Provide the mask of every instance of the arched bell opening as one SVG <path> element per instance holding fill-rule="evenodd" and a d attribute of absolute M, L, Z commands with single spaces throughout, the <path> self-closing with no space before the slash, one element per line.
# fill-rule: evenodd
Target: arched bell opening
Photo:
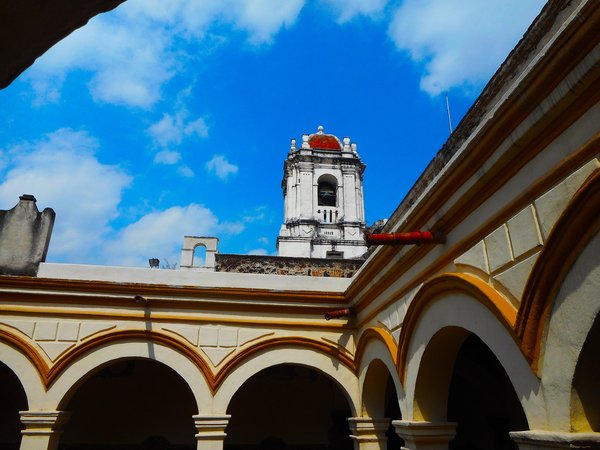
<path fill-rule="evenodd" d="M 501 364 L 486 344 L 474 334 L 470 334 L 464 341 L 457 352 L 449 388 L 447 417 L 449 422 L 457 422 L 456 436 L 450 443 L 449 448 L 456 450 L 518 450 L 517 445 L 510 439 L 509 432 L 529 429 L 525 414 L 509 378 Z"/>
<path fill-rule="evenodd" d="M 337 179 L 331 175 L 328 174 L 320 176 L 318 182 L 318 186 L 317 197 L 319 206 L 330 206 L 334 207 L 337 206 L 337 190 L 338 186 Z"/>
<path fill-rule="evenodd" d="M 21 425 L 19 411 L 23 411 L 28 410 L 26 394 L 24 389 L 16 374 L 7 366 L 0 362 L 0 450 L 19 450 L 21 441 Z"/>
<path fill-rule="evenodd" d="M 192 416 L 197 413 L 197 406 L 192 392 L 187 384 L 176 371 L 159 362 L 143 359 L 125 359 L 105 366 L 92 375 L 80 385 L 64 409 L 72 413 L 61 434 L 59 449 L 64 450 L 90 450 L 94 449 L 113 450 L 121 449 L 136 450 L 148 449 L 189 450 L 196 449 L 195 428 Z"/>
<path fill-rule="evenodd" d="M 226 432 L 225 449 L 231 450 L 238 449 L 330 449 L 349 450 L 353 449 L 347 418 L 352 416 L 347 398 L 334 380 L 314 369 L 304 366 L 289 364 L 280 364 L 262 370 L 247 380 L 234 395 L 227 410 L 231 417 Z"/>
<path fill-rule="evenodd" d="M 579 357 L 576 367 L 573 382 L 573 386 L 571 394 L 571 420 L 573 431 L 580 432 L 600 432 L 600 328 L 600 316 L 597 316 L 588 334 Z"/>

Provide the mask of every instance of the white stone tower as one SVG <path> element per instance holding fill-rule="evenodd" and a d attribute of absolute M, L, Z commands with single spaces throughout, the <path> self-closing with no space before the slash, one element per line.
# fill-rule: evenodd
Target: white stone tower
<path fill-rule="evenodd" d="M 292 257 L 333 258 L 356 258 L 362 256 L 367 250 L 363 234 L 365 227 L 363 188 L 363 174 L 365 166 L 356 152 L 356 144 L 350 142 L 350 138 L 345 137 L 342 143 L 336 136 L 324 133 L 323 127 L 319 125 L 317 134 L 302 135 L 302 144 L 298 149 L 294 138 L 287 159 L 284 164 L 284 175 L 282 183 L 284 198 L 284 221 L 277 240 L 278 255 Z"/>

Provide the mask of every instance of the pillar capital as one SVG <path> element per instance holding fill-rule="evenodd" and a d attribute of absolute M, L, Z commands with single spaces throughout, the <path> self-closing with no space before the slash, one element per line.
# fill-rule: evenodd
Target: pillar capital
<path fill-rule="evenodd" d="M 71 414 L 70 412 L 60 411 L 19 411 L 21 421 L 25 428 L 22 432 L 23 435 L 50 435 L 61 432 L 64 425 L 68 420 Z"/>
<path fill-rule="evenodd" d="M 456 423 L 442 422 L 408 421 L 397 420 L 392 422 L 398 435 L 404 439 L 406 446 L 401 448 L 404 450 L 447 450 L 449 441 L 454 438 L 456 430 Z"/>
<path fill-rule="evenodd" d="M 534 450 L 557 449 L 570 449 L 574 448 L 583 449 L 600 449 L 600 433 L 596 432 L 580 433 L 575 433 L 533 430 L 523 431 L 510 432 L 510 436 L 518 445 L 519 450 Z"/>
<path fill-rule="evenodd" d="M 232 415 L 211 415 L 200 414 L 192 416 L 197 431 L 196 438 L 198 442 L 198 449 L 222 449 L 226 435 L 225 430 Z"/>
<path fill-rule="evenodd" d="M 347 418 L 351 432 L 350 438 L 354 441 L 355 449 L 366 450 L 374 450 L 385 449 L 386 447 L 387 438 L 385 434 L 390 424 L 390 418 L 353 417 Z"/>
<path fill-rule="evenodd" d="M 52 450 L 56 449 L 60 435 L 65 424 L 68 420 L 71 414 L 70 412 L 60 411 L 20 411 L 21 422 L 24 426 L 22 432 L 21 449 L 26 450 Z"/>

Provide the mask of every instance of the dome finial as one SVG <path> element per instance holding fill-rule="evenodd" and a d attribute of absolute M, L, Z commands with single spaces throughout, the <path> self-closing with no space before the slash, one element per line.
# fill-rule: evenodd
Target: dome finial
<path fill-rule="evenodd" d="M 324 130 L 324 127 L 321 125 L 319 125 L 318 128 L 318 134 L 323 134 Z"/>

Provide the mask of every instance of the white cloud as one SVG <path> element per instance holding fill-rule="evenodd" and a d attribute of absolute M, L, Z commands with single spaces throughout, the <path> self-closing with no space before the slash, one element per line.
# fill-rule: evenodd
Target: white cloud
<path fill-rule="evenodd" d="M 261 222 L 265 220 L 267 215 L 268 209 L 266 205 L 256 207 L 250 211 L 246 211 L 242 221 L 249 223 Z"/>
<path fill-rule="evenodd" d="M 105 263 L 113 265 L 136 266 L 147 267 L 149 257 L 158 257 L 163 263 L 168 260 L 171 265 L 179 261 L 180 253 L 184 235 L 209 235 L 217 231 L 218 219 L 208 208 L 197 204 L 191 204 L 183 207 L 175 206 L 162 211 L 158 211 L 147 214 L 118 232 L 117 236 L 105 245 Z"/>
<path fill-rule="evenodd" d="M 420 85 L 421 89 L 433 96 L 454 87 L 460 87 L 468 91 L 485 83 L 525 32 L 527 28 L 546 0 L 488 0 L 484 2 L 477 0 L 406 0 L 396 11 L 389 28 L 389 35 L 399 49 L 408 52 L 412 60 L 424 65 L 424 72 Z"/>
<path fill-rule="evenodd" d="M 244 229 L 243 225 L 229 222 L 220 222 L 211 210 L 202 205 L 193 203 L 186 206 L 174 206 L 165 210 L 150 212 L 118 232 L 114 238 L 105 244 L 105 263 L 113 265 L 136 266 L 147 267 L 149 258 L 155 257 L 160 259 L 162 264 L 168 261 L 172 265 L 179 262 L 182 242 L 185 235 L 233 235 L 241 233 Z"/>
<path fill-rule="evenodd" d="M 236 235 L 242 233 L 245 229 L 244 224 L 239 222 L 223 222 L 219 228 L 219 233 L 226 235 Z"/>
<path fill-rule="evenodd" d="M 90 92 L 95 101 L 147 108 L 160 99 L 162 84 L 174 75 L 176 67 L 175 56 L 170 49 L 172 37 L 161 28 L 125 22 L 116 12 L 115 14 L 97 16 L 87 25 L 77 30 L 58 43 L 39 59 L 27 73 L 26 77 L 30 80 L 39 101 L 57 101 L 62 83 L 69 72 L 76 70 L 88 71 L 92 73 L 89 83 Z"/>
<path fill-rule="evenodd" d="M 212 24 L 221 23 L 246 32 L 251 43 L 256 44 L 268 43 L 279 30 L 294 23 L 303 5 L 305 0 L 290 0 L 279 3 L 275 9 L 271 0 L 129 0 L 112 12 L 96 16 L 86 26 L 79 29 L 58 43 L 39 59 L 26 74 L 36 96 L 35 103 L 59 101 L 61 85 L 69 73 L 78 70 L 90 73 L 89 89 L 95 101 L 144 108 L 149 108 L 160 100 L 162 87 L 182 68 L 190 57 L 181 47 L 175 48 L 178 38 L 191 42 L 199 42 L 208 36 L 208 31 Z M 213 46 L 215 39 L 207 39 L 206 45 Z"/>
<path fill-rule="evenodd" d="M 258 249 L 253 249 L 248 252 L 248 255 L 268 255 L 269 253 L 266 249 L 262 248 L 256 248 Z"/>
<path fill-rule="evenodd" d="M 357 16 L 362 15 L 372 17 L 377 17 L 382 13 L 387 3 L 387 0 L 324 0 L 334 11 L 337 16 L 337 21 L 340 23 L 345 23 L 353 19 Z"/>
<path fill-rule="evenodd" d="M 268 43 L 280 29 L 292 26 L 299 14 L 304 4 L 304 0 L 288 0 L 281 2 L 277 2 L 276 7 L 272 0 L 230 0 L 221 2 L 227 5 L 225 13 L 237 28 L 247 31 L 250 36 L 250 42 L 254 44 Z"/>
<path fill-rule="evenodd" d="M 7 164 L 1 174 L 0 201 L 5 207 L 12 207 L 18 200 L 18 196 L 24 193 L 29 193 L 37 196 L 39 208 L 50 207 L 56 211 L 56 219 L 49 251 L 49 258 L 55 260 L 82 261 L 92 257 L 101 247 L 102 242 L 111 230 L 109 222 L 118 216 L 118 208 L 123 190 L 131 183 L 131 178 L 119 167 L 100 163 L 95 154 L 99 143 L 86 132 L 61 129 L 47 135 L 43 140 L 31 143 L 27 142 L 8 150 L 5 155 Z"/>
<path fill-rule="evenodd" d="M 0 208 L 11 209 L 18 201 L 19 196 L 26 193 L 35 195 L 38 201 L 38 208 L 52 207 L 57 214 L 48 255 L 48 260 L 78 263 L 96 263 L 147 267 L 147 258 L 155 257 L 173 264 L 179 261 L 182 240 L 184 235 L 237 235 L 245 229 L 242 222 L 220 222 L 211 210 L 202 205 L 175 206 L 164 210 L 149 213 L 118 231 L 113 227 L 114 219 L 122 219 L 118 209 L 124 189 L 131 184 L 132 178 L 117 166 L 103 164 L 97 159 L 98 141 L 86 132 L 67 129 L 60 129 L 35 142 L 26 142 L 0 151 Z"/>
<path fill-rule="evenodd" d="M 206 167 L 209 172 L 213 173 L 222 180 L 226 180 L 229 176 L 237 173 L 239 169 L 236 165 L 232 164 L 226 159 L 224 155 L 215 154 L 211 160 L 206 163 Z"/>
<path fill-rule="evenodd" d="M 177 172 L 182 176 L 187 178 L 191 178 L 195 175 L 193 171 L 190 167 L 186 165 L 182 165 L 177 168 Z"/>
<path fill-rule="evenodd" d="M 208 137 L 208 126 L 203 118 L 199 118 L 195 120 L 188 120 L 189 113 L 185 109 L 181 109 L 173 115 L 166 112 L 160 120 L 149 127 L 148 132 L 151 136 L 157 145 L 162 147 L 180 144 L 184 138 L 193 137 Z"/>
<path fill-rule="evenodd" d="M 172 165 L 176 164 L 180 161 L 181 157 L 180 152 L 168 150 L 164 150 L 157 153 L 154 158 L 154 162 L 158 164 Z"/>

